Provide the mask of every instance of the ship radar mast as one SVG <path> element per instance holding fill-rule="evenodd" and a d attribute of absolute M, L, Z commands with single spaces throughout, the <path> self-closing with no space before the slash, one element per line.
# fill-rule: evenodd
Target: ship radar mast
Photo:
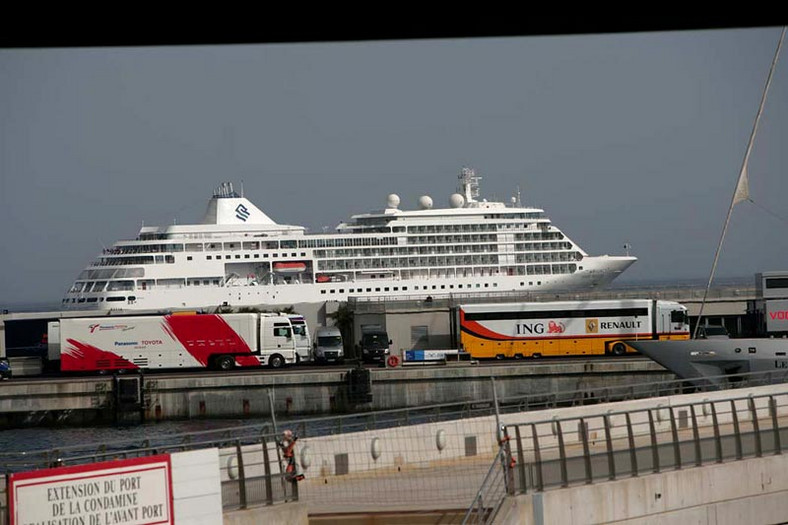
<path fill-rule="evenodd" d="M 477 176 L 474 169 L 468 168 L 463 168 L 460 175 L 458 177 L 460 184 L 457 192 L 464 196 L 466 205 L 477 201 L 476 198 L 479 197 L 479 182 L 482 178 L 481 176 Z"/>
<path fill-rule="evenodd" d="M 232 182 L 223 182 L 214 190 L 213 195 L 214 198 L 238 198 L 241 196 L 236 192 L 234 191 Z"/>

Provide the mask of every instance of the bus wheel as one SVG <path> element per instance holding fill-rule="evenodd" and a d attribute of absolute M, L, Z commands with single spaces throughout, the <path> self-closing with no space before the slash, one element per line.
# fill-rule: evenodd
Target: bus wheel
<path fill-rule="evenodd" d="M 619 342 L 615 343 L 612 347 L 612 351 L 613 355 L 618 356 L 622 356 L 626 354 L 626 347 L 623 343 Z"/>
<path fill-rule="evenodd" d="M 537 359 L 542 357 L 542 354 L 540 353 L 533 353 L 532 356 L 532 358 Z"/>
<path fill-rule="evenodd" d="M 218 370 L 227 371 L 233 369 L 235 365 L 235 361 L 233 357 L 228 355 L 223 355 L 218 357 L 215 361 L 215 365 Z"/>
<path fill-rule="evenodd" d="M 505 358 L 504 354 L 497 354 L 496 357 L 497 360 L 503 360 Z"/>
<path fill-rule="evenodd" d="M 269 359 L 269 363 L 268 363 L 271 368 L 282 368 L 285 362 L 283 358 L 283 357 L 278 354 L 273 354 Z"/>
<path fill-rule="evenodd" d="M 515 359 L 520 360 L 524 358 L 523 354 L 519 353 L 518 353 L 514 355 L 514 356 Z"/>

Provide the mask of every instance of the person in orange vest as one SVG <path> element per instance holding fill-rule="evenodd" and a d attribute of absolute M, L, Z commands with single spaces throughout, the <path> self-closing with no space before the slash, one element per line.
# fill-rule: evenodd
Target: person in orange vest
<path fill-rule="evenodd" d="M 298 436 L 290 430 L 283 431 L 282 437 L 278 444 L 283 452 L 283 456 L 286 461 L 285 479 L 292 482 L 302 481 L 305 477 L 301 471 L 295 456 L 295 446 Z"/>

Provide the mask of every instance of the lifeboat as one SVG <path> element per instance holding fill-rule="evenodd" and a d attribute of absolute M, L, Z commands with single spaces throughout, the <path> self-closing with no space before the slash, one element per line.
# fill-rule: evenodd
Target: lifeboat
<path fill-rule="evenodd" d="M 318 274 L 316 277 L 316 282 L 321 283 L 329 282 L 331 281 L 331 277 L 329 275 L 323 274 Z"/>
<path fill-rule="evenodd" d="M 306 264 L 302 262 L 277 262 L 273 264 L 273 271 L 279 273 L 301 273 L 306 271 Z"/>

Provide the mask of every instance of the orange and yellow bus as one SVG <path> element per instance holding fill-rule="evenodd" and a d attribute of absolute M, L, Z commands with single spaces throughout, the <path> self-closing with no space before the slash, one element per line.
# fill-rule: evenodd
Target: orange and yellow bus
<path fill-rule="evenodd" d="M 621 300 L 463 305 L 458 308 L 461 348 L 475 358 L 514 358 L 552 356 L 607 354 L 622 355 L 636 351 L 627 344 L 628 340 L 689 339 L 688 309 L 677 302 L 639 299 Z"/>

